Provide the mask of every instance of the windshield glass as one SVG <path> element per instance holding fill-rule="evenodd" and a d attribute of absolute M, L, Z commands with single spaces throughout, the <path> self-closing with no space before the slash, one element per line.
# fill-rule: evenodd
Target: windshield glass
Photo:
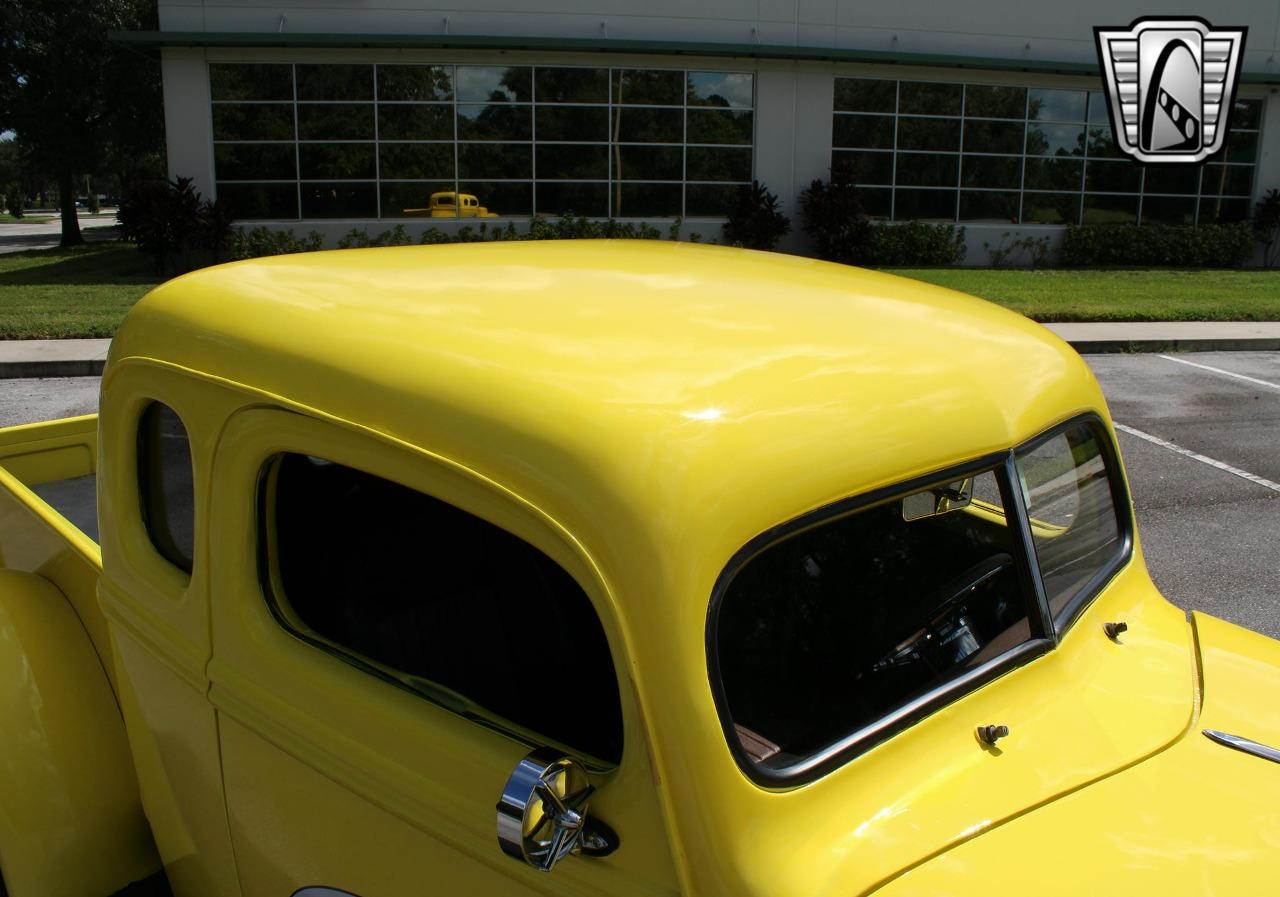
<path fill-rule="evenodd" d="M 950 681 L 955 680 L 1031 639 L 1027 610 L 1034 605 L 1021 584 L 1016 566 L 1017 542 L 994 470 L 974 475 L 968 490 L 949 484 L 903 496 L 825 522 L 769 546 L 746 563 L 726 588 L 717 614 L 716 637 L 723 696 L 741 751 L 759 768 L 782 771 L 827 749 Z M 920 506 L 933 509 L 921 517 Z"/>
<path fill-rule="evenodd" d="M 1127 502 L 1109 435 L 1101 421 L 1091 414 L 1058 427 L 973 474 L 974 464 L 927 484 L 847 502 L 847 514 L 835 506 L 801 517 L 727 573 L 712 600 L 708 647 L 719 712 L 739 764 L 757 781 L 808 780 L 1014 666 L 1052 648 L 1050 626 L 1061 633 L 1129 556 Z"/>

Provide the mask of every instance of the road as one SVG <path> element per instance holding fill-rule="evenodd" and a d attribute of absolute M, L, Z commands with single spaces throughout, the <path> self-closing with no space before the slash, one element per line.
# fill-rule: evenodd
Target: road
<path fill-rule="evenodd" d="M 1141 540 L 1152 575 L 1162 592 L 1179 606 L 1197 608 L 1280 639 L 1280 353 L 1232 353 L 1180 355 L 1106 355 L 1087 358 L 1108 397 L 1131 484 Z M 0 425 L 86 413 L 96 408 L 98 378 L 73 378 L 58 380 L 0 380 Z"/>
<path fill-rule="evenodd" d="M 61 229 L 60 219 L 55 215 L 48 221 L 36 221 L 0 222 L 0 253 L 5 253 L 56 247 L 60 243 Z M 119 228 L 116 222 L 114 209 L 108 209 L 98 216 L 91 216 L 86 212 L 80 212 L 79 219 L 82 234 L 87 241 L 119 239 Z M 47 215 L 32 214 L 31 218 L 41 218 Z"/>

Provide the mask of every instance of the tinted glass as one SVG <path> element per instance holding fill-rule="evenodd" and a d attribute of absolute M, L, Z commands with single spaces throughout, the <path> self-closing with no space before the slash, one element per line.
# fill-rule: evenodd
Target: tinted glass
<path fill-rule="evenodd" d="M 216 176 L 221 179 L 236 180 L 269 180 L 292 179 L 296 176 L 296 156 L 294 143 L 258 143 L 254 144 L 217 144 L 214 148 Z"/>
<path fill-rule="evenodd" d="M 302 217 L 333 218 L 372 218 L 377 216 L 377 192 L 375 183 L 305 183 L 301 184 Z"/>
<path fill-rule="evenodd" d="M 379 101 L 447 101 L 453 99 L 453 66 L 403 65 L 380 65 L 377 70 L 378 96 Z"/>
<path fill-rule="evenodd" d="M 969 85 L 965 89 L 965 114 L 969 117 L 1016 119 L 1020 121 L 1024 118 L 1027 93 L 1025 88 L 1017 87 Z"/>
<path fill-rule="evenodd" d="M 895 119 L 891 116 L 842 114 L 834 116 L 833 125 L 833 146 L 840 147 L 878 149 L 893 149 L 895 134 Z"/>
<path fill-rule="evenodd" d="M 293 77 L 292 66 L 287 64 L 238 64 L 211 64 L 209 68 L 210 76 L 211 96 L 214 101 L 244 100 L 255 101 L 293 101 Z"/>
<path fill-rule="evenodd" d="M 897 146 L 899 150 L 919 150 L 956 151 L 960 149 L 960 140 L 961 122 L 957 119 L 917 118 L 902 117 L 898 118 Z"/>
<path fill-rule="evenodd" d="M 754 102 L 753 85 L 753 75 L 748 73 L 702 72 L 689 72 L 687 76 L 688 90 L 687 101 L 690 106 L 709 106 L 743 108 L 751 108 Z"/>
<path fill-rule="evenodd" d="M 226 202 L 235 218 L 253 220 L 298 219 L 298 188 L 294 181 L 286 183 L 230 183 L 218 182 L 217 187 L 217 196 Z"/>
<path fill-rule="evenodd" d="M 1027 117 L 1032 120 L 1047 121 L 1081 122 L 1085 121 L 1086 103 L 1087 94 L 1083 91 L 1042 89 L 1033 89 L 1029 92 Z"/>
<path fill-rule="evenodd" d="M 298 64 L 296 68 L 297 95 L 298 101 L 372 100 L 374 91 L 373 65 Z"/>
<path fill-rule="evenodd" d="M 1018 192 L 962 191 L 960 195 L 959 221 L 978 221 L 1008 223 L 1018 222 L 1019 206 L 1019 196 Z"/>
<path fill-rule="evenodd" d="M 721 598 L 713 634 L 725 704 L 744 752 L 761 766 L 780 770 L 819 752 L 942 685 L 994 659 L 1031 638 L 1025 597 L 1015 566 L 1016 544 L 994 474 L 987 472 L 964 484 L 949 484 L 919 496 L 930 509 L 943 494 L 978 496 L 971 506 L 907 521 L 910 498 L 899 498 L 815 526 L 763 549 L 735 574 Z"/>
<path fill-rule="evenodd" d="M 276 141 L 293 141 L 295 133 L 294 126 L 294 106 L 290 104 L 215 104 L 212 108 L 212 120 L 213 136 L 215 140 Z"/>
<path fill-rule="evenodd" d="M 891 80 L 839 78 L 835 80 L 835 95 L 834 108 L 839 111 L 892 113 L 896 111 L 897 83 Z"/>
<path fill-rule="evenodd" d="M 138 438 L 138 481 L 142 516 L 146 530 L 155 548 L 170 563 L 187 573 L 192 571 L 194 551 L 194 493 L 192 460 L 187 432 L 176 412 L 161 403 L 155 402 L 147 406 L 140 419 Z"/>
<path fill-rule="evenodd" d="M 606 69 L 567 67 L 538 67 L 535 74 L 536 102 L 541 103 L 607 103 L 609 99 L 609 87 Z"/>
<path fill-rule="evenodd" d="M 614 76 L 612 101 L 616 104 L 630 104 L 680 106 L 684 102 L 685 78 L 683 71 L 647 70 L 615 70 Z"/>
<path fill-rule="evenodd" d="M 1091 426 L 1079 424 L 1027 451 L 1016 453 L 1017 471 L 1030 519 L 1036 558 L 1051 609 L 1057 618 L 1093 578 L 1109 568 L 1122 554 L 1123 547 L 1116 507 L 1100 436 Z"/>
<path fill-rule="evenodd" d="M 264 511 L 259 550 L 271 575 L 263 585 L 284 625 L 313 642 L 349 657 L 360 667 L 458 713 L 502 718 L 599 759 L 617 763 L 622 753 L 622 724 L 617 682 L 605 635 L 588 597 L 568 573 L 536 548 L 492 524 L 437 499 L 360 471 L 306 456 L 288 453 L 270 463 L 261 502 Z M 539 689 L 519 687 L 547 659 L 573 657 L 573 688 L 550 702 Z"/>
<path fill-rule="evenodd" d="M 454 137 L 454 111 L 452 105 L 418 105 L 414 104 L 394 105 L 380 104 L 378 108 L 378 135 L 380 140 L 452 141 Z"/>
<path fill-rule="evenodd" d="M 899 109 L 900 114 L 938 115 L 957 116 L 961 114 L 963 85 L 955 84 L 903 81 L 900 86 Z"/>
<path fill-rule="evenodd" d="M 457 99 L 461 102 L 498 103 L 503 102 L 529 102 L 532 98 L 532 71 L 529 67 L 457 66 L 455 84 Z"/>

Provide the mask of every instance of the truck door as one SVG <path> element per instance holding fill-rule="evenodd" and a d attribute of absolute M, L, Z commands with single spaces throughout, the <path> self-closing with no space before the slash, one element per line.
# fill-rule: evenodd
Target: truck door
<path fill-rule="evenodd" d="M 409 894 L 474 895 L 675 893 L 675 880 L 629 679 L 616 673 L 623 651 L 606 591 L 576 543 L 536 510 L 456 465 L 374 434 L 281 410 L 251 409 L 233 415 L 216 451 L 212 507 L 213 652 L 210 695 L 218 715 L 229 819 L 243 894 L 286 897 L 305 887 L 330 888 L 362 897 L 397 897 Z M 587 812 L 616 831 L 617 850 L 605 857 L 568 856 L 547 875 L 502 853 L 496 835 L 495 803 L 520 759 L 540 745 L 573 758 L 585 767 L 595 788 Z"/>

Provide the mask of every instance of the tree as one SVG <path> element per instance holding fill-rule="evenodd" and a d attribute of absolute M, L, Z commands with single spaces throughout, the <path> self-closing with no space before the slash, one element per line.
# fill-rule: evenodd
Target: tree
<path fill-rule="evenodd" d="M 154 22 L 154 3 L 143 0 L 0 0 L 0 130 L 11 129 L 59 185 L 63 247 L 82 243 L 75 203 L 77 188 L 85 174 L 92 174 L 115 159 L 141 159 L 156 152 L 162 110 L 156 61 L 107 43 L 107 31 L 140 29 Z"/>

